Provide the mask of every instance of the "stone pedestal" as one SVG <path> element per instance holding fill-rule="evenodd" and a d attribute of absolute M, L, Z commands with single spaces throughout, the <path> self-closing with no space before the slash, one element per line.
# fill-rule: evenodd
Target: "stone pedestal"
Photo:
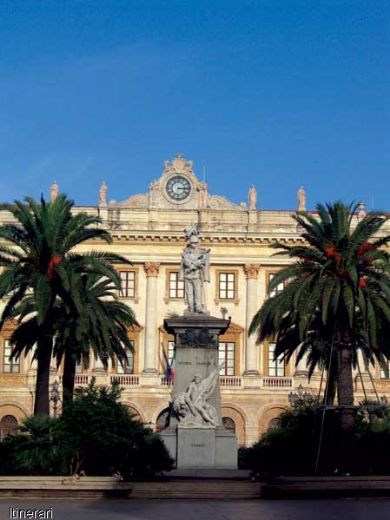
<path fill-rule="evenodd" d="M 218 337 L 229 327 L 229 321 L 205 315 L 194 314 L 165 320 L 164 326 L 167 331 L 175 336 L 176 355 L 175 364 L 175 379 L 172 392 L 172 402 L 169 426 L 161 434 L 166 446 L 179 469 L 202 468 L 212 468 L 237 469 L 237 441 L 233 432 L 228 431 L 222 426 L 218 369 Z M 194 401 L 195 415 L 190 410 L 192 402 L 187 391 L 191 385 L 196 391 L 198 383 L 205 388 L 211 387 L 210 392 L 205 392 L 202 401 Z M 201 411 L 197 413 L 196 409 L 198 404 Z M 182 405 L 182 411 L 179 407 L 178 403 Z"/>

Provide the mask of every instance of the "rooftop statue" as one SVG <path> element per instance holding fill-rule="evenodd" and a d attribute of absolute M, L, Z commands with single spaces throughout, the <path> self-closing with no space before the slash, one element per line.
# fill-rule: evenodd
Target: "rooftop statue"
<path fill-rule="evenodd" d="M 252 184 L 250 187 L 248 194 L 249 209 L 251 210 L 255 210 L 257 207 L 257 191 L 254 185 Z"/>
<path fill-rule="evenodd" d="M 99 192 L 98 199 L 99 197 L 99 204 L 101 205 L 105 205 L 106 203 L 106 199 L 108 191 L 108 189 L 107 184 L 103 181 L 100 187 Z"/>
<path fill-rule="evenodd" d="M 306 211 L 306 193 L 303 187 L 304 186 L 301 186 L 297 193 L 298 203 L 298 211 Z"/>
<path fill-rule="evenodd" d="M 51 186 L 50 189 L 50 198 L 51 202 L 54 202 L 58 196 L 59 192 L 59 186 L 56 181 L 54 181 Z"/>
<path fill-rule="evenodd" d="M 206 314 L 204 303 L 204 283 L 210 281 L 209 264 L 209 257 L 210 249 L 205 249 L 199 248 L 199 232 L 196 226 L 185 229 L 186 237 L 188 243 L 183 252 L 181 261 L 181 265 L 178 279 L 184 281 L 184 287 L 185 297 L 187 304 L 187 312 L 197 314 Z"/>
<path fill-rule="evenodd" d="M 358 205 L 358 215 L 357 213 L 358 218 L 363 218 L 365 217 L 367 213 L 366 212 L 366 204 L 364 202 L 360 202 Z"/>

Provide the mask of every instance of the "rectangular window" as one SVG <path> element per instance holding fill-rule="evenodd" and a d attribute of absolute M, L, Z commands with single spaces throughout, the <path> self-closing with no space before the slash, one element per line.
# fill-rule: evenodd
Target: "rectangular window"
<path fill-rule="evenodd" d="M 271 292 L 270 290 L 270 295 L 271 297 L 275 296 L 280 293 L 284 290 L 285 284 L 284 282 L 280 282 Z M 271 273 L 269 276 L 269 282 L 271 282 L 272 278 L 276 275 Z"/>
<path fill-rule="evenodd" d="M 236 297 L 236 277 L 235 273 L 229 272 L 220 272 L 219 275 L 218 285 L 218 289 L 219 299 L 230 300 L 234 300 Z"/>
<path fill-rule="evenodd" d="M 120 271 L 121 285 L 120 297 L 131 298 L 135 298 L 135 286 L 136 282 L 135 277 L 135 271 Z"/>
<path fill-rule="evenodd" d="M 4 340 L 4 347 L 3 368 L 3 372 L 6 373 L 19 373 L 20 371 L 20 360 L 15 358 L 11 359 L 10 358 L 12 351 L 12 347 L 9 340 Z"/>
<path fill-rule="evenodd" d="M 169 298 L 172 299 L 184 298 L 184 281 L 179 280 L 179 272 L 170 271 L 169 274 L 169 282 L 168 280 L 169 286 Z"/>
<path fill-rule="evenodd" d="M 130 349 L 126 348 L 126 359 L 123 363 L 123 367 L 119 361 L 117 364 L 117 373 L 120 374 L 133 374 L 134 372 L 134 354 Z M 132 340 L 131 344 L 132 342 L 133 349 L 134 347 L 134 343 Z"/>
<path fill-rule="evenodd" d="M 274 360 L 275 347 L 275 343 L 269 343 L 268 348 L 268 375 L 272 377 L 272 376 L 285 377 L 285 366 L 284 359 L 280 356 Z"/>
<path fill-rule="evenodd" d="M 390 379 L 390 362 L 387 362 L 385 366 L 383 367 L 381 367 L 380 374 L 381 379 Z"/>
<path fill-rule="evenodd" d="M 235 376 L 235 342 L 219 342 L 219 364 L 224 363 L 224 367 L 220 370 L 220 375 Z"/>

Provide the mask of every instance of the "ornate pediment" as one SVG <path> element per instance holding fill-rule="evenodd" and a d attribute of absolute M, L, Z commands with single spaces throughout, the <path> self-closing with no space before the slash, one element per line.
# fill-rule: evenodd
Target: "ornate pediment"
<path fill-rule="evenodd" d="M 187 173 L 194 174 L 193 169 L 193 161 L 188 161 L 184 158 L 183 154 L 177 154 L 172 161 L 164 161 L 164 168 L 163 175 L 168 175 L 172 173 L 183 174 Z"/>
<path fill-rule="evenodd" d="M 203 181 L 199 181 L 193 169 L 193 161 L 185 159 L 183 154 L 177 154 L 172 161 L 164 161 L 163 171 L 159 179 L 153 180 L 150 184 L 148 193 L 134 195 L 123 201 L 119 202 L 110 201 L 109 206 L 113 208 L 138 208 L 161 209 L 188 209 L 192 210 L 207 209 L 222 209 L 244 210 L 244 207 L 228 201 L 225 197 L 208 195 L 207 184 Z"/>

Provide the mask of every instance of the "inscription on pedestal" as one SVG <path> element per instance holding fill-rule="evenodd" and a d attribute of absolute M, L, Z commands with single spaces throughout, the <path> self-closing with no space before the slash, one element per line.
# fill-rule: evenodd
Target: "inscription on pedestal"
<path fill-rule="evenodd" d="M 195 468 L 206 468 L 214 465 L 215 457 L 215 429 L 186 429 L 178 427 L 178 467 Z"/>

